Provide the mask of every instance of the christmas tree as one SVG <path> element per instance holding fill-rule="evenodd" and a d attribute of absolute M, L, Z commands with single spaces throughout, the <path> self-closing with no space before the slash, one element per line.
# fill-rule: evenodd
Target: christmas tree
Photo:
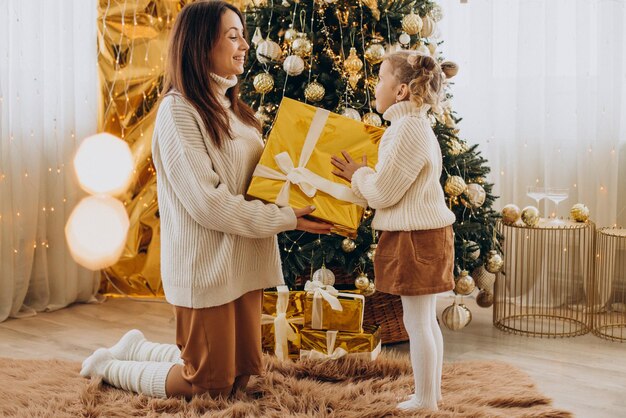
<path fill-rule="evenodd" d="M 438 114 L 431 110 L 430 118 L 442 150 L 444 166 L 441 183 L 450 206 L 456 215 L 455 234 L 456 263 L 455 276 L 465 277 L 465 271 L 489 274 L 481 268 L 485 263 L 493 273 L 502 266 L 495 226 L 498 215 L 491 207 L 496 197 L 491 194 L 492 185 L 485 180 L 490 168 L 475 146 L 469 146 L 459 136 L 458 124 L 461 120 L 451 108 L 450 79 L 458 72 L 458 65 L 444 59 L 439 51 L 442 43 L 439 39 L 437 23 L 443 17 L 441 8 L 431 0 L 378 1 L 374 0 L 285 0 L 281 3 L 263 0 L 249 5 L 245 10 L 247 25 L 251 32 L 251 53 L 242 84 L 241 97 L 257 111 L 266 135 L 271 129 L 281 99 L 286 96 L 377 126 L 383 126 L 382 118 L 375 111 L 373 100 L 379 66 L 385 54 L 402 48 L 416 50 L 433 56 L 438 60 L 447 79 L 445 99 Z M 348 283 L 370 293 L 375 290 L 364 276 L 373 279 L 372 259 L 375 252 L 376 232 L 371 229 L 372 210 L 366 210 L 363 221 L 354 240 L 335 235 L 320 236 L 294 231 L 279 234 L 279 239 L 285 279 L 292 288 L 302 284 L 300 279 L 312 275 L 323 266 L 349 279 Z M 473 290 L 473 284 L 464 279 L 460 295 Z M 489 292 L 489 284 L 483 284 L 484 291 Z"/>

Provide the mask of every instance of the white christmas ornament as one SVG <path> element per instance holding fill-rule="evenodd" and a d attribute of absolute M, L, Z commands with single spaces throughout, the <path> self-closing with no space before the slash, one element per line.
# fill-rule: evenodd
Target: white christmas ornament
<path fill-rule="evenodd" d="M 260 42 L 259 43 L 256 50 L 257 60 L 263 64 L 278 60 L 282 54 L 282 50 L 279 45 L 268 37 L 267 39 Z"/>
<path fill-rule="evenodd" d="M 295 76 L 299 75 L 303 72 L 304 68 L 304 62 L 302 58 L 296 55 L 289 55 L 285 60 L 283 64 L 283 68 L 287 74 L 291 76 Z"/>

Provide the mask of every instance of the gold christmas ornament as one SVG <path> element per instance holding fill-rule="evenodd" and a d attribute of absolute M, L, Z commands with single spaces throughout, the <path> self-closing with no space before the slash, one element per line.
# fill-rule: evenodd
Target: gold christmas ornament
<path fill-rule="evenodd" d="M 475 283 L 473 279 L 465 269 L 460 274 L 455 280 L 454 292 L 460 295 L 466 296 L 471 294 L 475 288 Z"/>
<path fill-rule="evenodd" d="M 362 121 L 366 124 L 377 127 L 381 127 L 382 125 L 382 121 L 380 117 L 377 113 L 371 112 L 369 112 L 363 116 Z"/>
<path fill-rule="evenodd" d="M 367 290 L 370 284 L 370 280 L 369 279 L 365 273 L 360 273 L 355 280 L 355 287 L 360 290 L 363 291 Z"/>
<path fill-rule="evenodd" d="M 464 246 L 464 251 L 466 252 L 470 260 L 477 260 L 480 256 L 480 249 L 479 245 L 475 242 L 470 240 L 471 241 L 465 241 Z"/>
<path fill-rule="evenodd" d="M 453 77 L 458 74 L 458 72 L 459 68 L 457 64 L 451 61 L 446 61 L 441 64 L 441 68 L 447 79 L 449 79 Z"/>
<path fill-rule="evenodd" d="M 372 281 L 371 280 L 368 286 L 362 293 L 365 296 L 369 296 L 373 295 L 376 291 L 375 283 Z"/>
<path fill-rule="evenodd" d="M 458 156 L 459 155 L 467 150 L 466 146 L 460 141 L 455 139 L 452 139 L 450 143 L 450 154 L 454 156 Z"/>
<path fill-rule="evenodd" d="M 314 81 L 306 87 L 304 92 L 306 99 L 312 102 L 317 102 L 321 101 L 324 97 L 325 93 L 325 89 L 318 81 Z"/>
<path fill-rule="evenodd" d="M 488 254 L 484 265 L 486 270 L 491 273 L 498 273 L 502 268 L 504 264 L 504 261 L 501 255 L 495 250 L 490 250 Z"/>
<path fill-rule="evenodd" d="M 342 115 L 352 119 L 354 120 L 361 121 L 361 116 L 358 111 L 352 108 L 348 107 L 347 107 L 343 110 Z"/>
<path fill-rule="evenodd" d="M 485 308 L 487 308 L 493 305 L 494 300 L 494 296 L 492 292 L 490 291 L 485 290 L 481 290 L 478 294 L 476 298 L 476 302 L 478 306 Z"/>
<path fill-rule="evenodd" d="M 364 54 L 366 59 L 369 63 L 373 65 L 377 64 L 381 62 L 385 54 L 385 50 L 384 46 L 379 43 L 379 41 L 375 40 L 367 47 Z"/>
<path fill-rule="evenodd" d="M 493 291 L 493 287 L 496 279 L 496 275 L 487 271 L 483 265 L 473 270 L 472 275 L 473 278 L 477 287 L 482 290 Z"/>
<path fill-rule="evenodd" d="M 268 93 L 273 90 L 274 84 L 274 79 L 269 73 L 260 73 L 255 76 L 253 81 L 253 85 L 255 89 L 258 93 L 264 94 Z"/>
<path fill-rule="evenodd" d="M 349 238 L 345 238 L 341 243 L 341 247 L 344 252 L 349 253 L 355 250 L 356 248 L 356 244 L 353 240 Z"/>
<path fill-rule="evenodd" d="M 363 215 L 363 219 L 365 220 L 369 218 L 373 215 L 373 210 L 369 207 L 365 209 Z"/>
<path fill-rule="evenodd" d="M 504 224 L 511 225 L 515 223 L 519 220 L 521 216 L 521 212 L 518 206 L 514 204 L 507 204 L 502 210 L 501 215 L 502 213 L 502 220 Z"/>
<path fill-rule="evenodd" d="M 283 64 L 283 68 L 286 73 L 291 76 L 295 76 L 299 75 L 303 72 L 305 64 L 301 57 L 294 55 L 289 55 L 285 60 Z"/>
<path fill-rule="evenodd" d="M 536 207 L 532 206 L 527 206 L 522 210 L 521 214 L 521 218 L 525 225 L 529 227 L 535 227 L 539 223 L 540 217 L 540 212 Z"/>
<path fill-rule="evenodd" d="M 296 39 L 292 41 L 292 52 L 301 57 L 307 57 L 311 53 L 312 49 L 312 44 L 310 40 L 306 36 L 306 35 L 301 33 Z"/>
<path fill-rule="evenodd" d="M 290 27 L 285 31 L 284 36 L 284 40 L 287 44 L 291 44 L 297 37 L 298 36 L 298 32 L 290 25 Z"/>
<path fill-rule="evenodd" d="M 349 83 L 353 90 L 357 88 L 357 85 L 361 77 L 361 75 L 360 73 L 356 73 L 354 74 L 350 74 L 348 80 L 349 78 Z"/>
<path fill-rule="evenodd" d="M 467 186 L 463 178 L 459 176 L 449 176 L 445 184 L 444 189 L 446 193 L 450 196 L 455 197 L 459 196 L 467 190 Z"/>
<path fill-rule="evenodd" d="M 256 52 L 257 57 L 258 61 L 264 64 L 269 62 L 278 60 L 282 54 L 282 50 L 279 45 L 268 37 L 266 40 L 260 41 L 257 47 Z"/>
<path fill-rule="evenodd" d="M 589 218 L 589 210 L 585 205 L 581 203 L 576 203 L 578 204 L 573 205 L 570 211 L 570 214 L 571 218 L 577 222 L 586 222 Z"/>
<path fill-rule="evenodd" d="M 469 320 L 468 311 L 459 305 L 456 302 L 444 309 L 442 313 L 442 322 L 448 329 L 453 330 L 459 330 L 465 327 Z"/>
<path fill-rule="evenodd" d="M 335 283 L 335 276 L 333 272 L 324 266 L 314 272 L 312 278 L 313 281 L 317 281 L 323 283 L 324 285 L 328 285 L 333 286 Z"/>
<path fill-rule="evenodd" d="M 486 193 L 484 189 L 481 185 L 474 183 L 467 184 L 467 188 L 464 193 L 466 199 L 461 199 L 462 203 L 469 208 L 476 208 L 480 207 L 484 204 L 486 197 Z"/>
<path fill-rule="evenodd" d="M 435 22 L 440 22 L 443 18 L 443 12 L 439 4 L 435 3 L 434 3 L 432 8 L 429 14 Z"/>
<path fill-rule="evenodd" d="M 464 304 L 459 304 L 459 306 L 463 308 L 466 312 L 468 317 L 466 325 L 467 326 L 471 323 L 472 319 L 472 314 L 469 308 Z"/>
<path fill-rule="evenodd" d="M 377 244 L 371 244 L 370 247 L 366 253 L 367 258 L 373 261 L 375 258 L 377 246 Z"/>
<path fill-rule="evenodd" d="M 409 34 L 405 32 L 403 32 L 398 38 L 399 43 L 404 46 L 406 46 L 410 44 L 411 39 Z"/>
<path fill-rule="evenodd" d="M 432 35 L 434 31 L 435 25 L 435 21 L 429 16 L 425 16 L 421 18 L 422 20 L 422 29 L 421 27 L 420 35 L 422 38 L 426 38 Z"/>
<path fill-rule="evenodd" d="M 407 34 L 412 35 L 417 35 L 421 31 L 423 24 L 422 20 L 420 16 L 411 11 L 411 13 L 405 16 L 402 20 L 402 28 Z"/>
<path fill-rule="evenodd" d="M 344 62 L 344 67 L 348 73 L 353 74 L 357 73 L 363 68 L 363 63 L 361 59 L 357 56 L 355 47 L 351 47 L 349 55 Z"/>

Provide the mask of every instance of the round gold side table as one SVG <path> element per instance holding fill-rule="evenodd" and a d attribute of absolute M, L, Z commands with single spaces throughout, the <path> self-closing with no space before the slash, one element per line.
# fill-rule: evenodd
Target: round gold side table
<path fill-rule="evenodd" d="M 626 341 L 626 229 L 614 228 L 600 228 L 596 234 L 595 265 L 595 272 L 594 285 L 590 293 L 589 306 L 592 322 L 592 332 L 596 335 L 614 341 Z"/>
<path fill-rule="evenodd" d="M 536 337 L 569 337 L 586 334 L 590 331 L 590 319 L 587 307 L 588 291 L 591 287 L 593 275 L 593 266 L 592 262 L 595 226 L 592 222 L 578 223 L 568 220 L 557 226 L 542 218 L 536 227 L 528 227 L 517 224 L 507 225 L 500 223 L 498 227 L 504 238 L 503 249 L 505 265 L 497 275 L 494 293 L 493 324 L 498 328 L 507 332 Z"/>

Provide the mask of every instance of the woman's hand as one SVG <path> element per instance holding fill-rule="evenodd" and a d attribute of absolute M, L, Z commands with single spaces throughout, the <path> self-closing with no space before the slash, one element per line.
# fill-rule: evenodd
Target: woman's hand
<path fill-rule="evenodd" d="M 360 168 L 367 166 L 367 158 L 365 154 L 362 158 L 362 164 L 356 163 L 346 151 L 342 151 L 343 159 L 339 157 L 335 156 L 331 156 L 331 163 L 338 169 L 332 172 L 334 174 L 350 182 L 351 182 L 353 174 Z"/>
<path fill-rule="evenodd" d="M 315 234 L 329 234 L 331 231 L 332 225 L 322 222 L 315 221 L 305 218 L 305 216 L 310 214 L 315 210 L 315 206 L 308 206 L 301 209 L 293 209 L 295 214 L 297 218 L 297 225 L 295 229 Z"/>

